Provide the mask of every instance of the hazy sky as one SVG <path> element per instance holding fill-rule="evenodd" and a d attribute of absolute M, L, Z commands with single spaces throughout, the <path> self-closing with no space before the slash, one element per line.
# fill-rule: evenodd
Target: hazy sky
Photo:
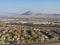
<path fill-rule="evenodd" d="M 37 12 L 48 13 L 60 13 L 60 0 L 0 0 L 0 12 L 2 12 L 6 13 L 4 12 L 9 13 L 21 13 L 29 10 L 33 12 Z"/>

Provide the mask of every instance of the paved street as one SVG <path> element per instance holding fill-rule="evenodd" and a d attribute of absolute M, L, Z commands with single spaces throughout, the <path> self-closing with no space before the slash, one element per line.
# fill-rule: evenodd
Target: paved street
<path fill-rule="evenodd" d="M 60 45 L 60 41 L 59 43 L 53 43 L 41 44 L 8 44 L 11 45 Z"/>

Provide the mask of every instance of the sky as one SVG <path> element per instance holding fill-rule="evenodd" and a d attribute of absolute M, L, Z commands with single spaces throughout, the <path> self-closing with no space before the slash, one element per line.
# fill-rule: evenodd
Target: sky
<path fill-rule="evenodd" d="M 47 13 L 60 13 L 60 0 L 0 0 L 0 13 L 22 13 L 28 11 L 28 10 L 34 12 Z"/>

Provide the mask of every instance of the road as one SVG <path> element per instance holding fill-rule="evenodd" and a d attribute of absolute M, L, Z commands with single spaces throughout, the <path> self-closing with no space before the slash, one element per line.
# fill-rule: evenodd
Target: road
<path fill-rule="evenodd" d="M 41 43 L 34 43 L 22 44 L 8 44 L 11 45 L 60 45 L 60 41 L 56 41 L 58 42 L 54 42 L 44 43 L 39 44 Z"/>
<path fill-rule="evenodd" d="M 60 41 L 59 43 L 53 43 L 41 44 L 8 44 L 11 45 L 60 45 Z"/>

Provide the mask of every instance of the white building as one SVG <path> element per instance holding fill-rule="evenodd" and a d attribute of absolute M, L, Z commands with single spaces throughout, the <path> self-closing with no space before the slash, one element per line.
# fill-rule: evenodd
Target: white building
<path fill-rule="evenodd" d="M 33 22 L 33 24 L 42 24 L 47 25 L 45 24 L 50 24 L 50 22 L 40 21 L 42 22 Z"/>

